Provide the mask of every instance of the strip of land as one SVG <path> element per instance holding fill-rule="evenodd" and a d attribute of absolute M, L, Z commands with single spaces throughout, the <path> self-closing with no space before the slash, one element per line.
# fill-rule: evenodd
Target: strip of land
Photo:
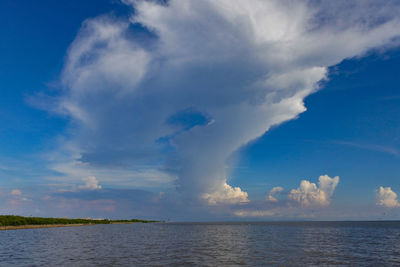
<path fill-rule="evenodd" d="M 55 224 L 53 225 L 30 225 L 12 226 L 0 226 L 0 230 L 9 230 L 24 229 L 28 229 L 43 228 L 47 228 L 64 227 L 81 226 L 85 226 L 90 224 Z"/>
<path fill-rule="evenodd" d="M 0 230 L 30 229 L 37 228 L 67 227 L 72 226 L 97 225 L 95 224 L 117 224 L 121 223 L 125 224 L 134 223 L 150 223 L 157 222 L 159 221 L 143 220 L 134 219 L 128 220 L 119 220 L 97 219 L 80 219 L 58 218 L 29 217 L 9 215 L 0 215 Z"/>

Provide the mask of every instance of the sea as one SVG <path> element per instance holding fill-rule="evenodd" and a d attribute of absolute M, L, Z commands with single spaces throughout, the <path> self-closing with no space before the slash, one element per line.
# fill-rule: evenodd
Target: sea
<path fill-rule="evenodd" d="M 0 266 L 400 266 L 400 222 L 394 221 L 384 222 L 263 222 L 205 223 L 178 223 L 122 224 L 33 229 L 13 230 L 0 231 Z"/>

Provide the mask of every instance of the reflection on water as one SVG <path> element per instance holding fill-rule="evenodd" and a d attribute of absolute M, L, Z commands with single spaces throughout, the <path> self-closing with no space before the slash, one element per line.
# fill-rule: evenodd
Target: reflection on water
<path fill-rule="evenodd" d="M 274 222 L 272 223 L 190 223 L 107 225 L 59 228 L 0 231 L 0 266 L 174 266 L 178 265 L 197 266 L 235 266 L 240 265 L 249 266 L 278 265 L 283 266 L 336 265 L 360 265 L 365 266 L 400 265 L 400 222 Z"/>

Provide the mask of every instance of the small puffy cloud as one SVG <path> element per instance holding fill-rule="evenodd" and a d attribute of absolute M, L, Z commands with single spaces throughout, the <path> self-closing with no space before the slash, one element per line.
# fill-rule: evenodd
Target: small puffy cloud
<path fill-rule="evenodd" d="M 82 179 L 84 180 L 86 184 L 84 185 L 79 186 L 79 189 L 94 190 L 98 190 L 102 188 L 99 184 L 99 183 L 95 176 L 89 176 L 89 177 Z"/>
<path fill-rule="evenodd" d="M 19 189 L 15 189 L 11 191 L 10 194 L 14 196 L 18 196 L 18 197 L 22 195 L 22 193 Z"/>
<path fill-rule="evenodd" d="M 376 196 L 377 200 L 376 204 L 379 206 L 390 208 L 400 207 L 400 204 L 397 199 L 397 194 L 393 191 L 392 191 L 391 187 L 384 187 L 380 186 L 379 190 L 377 192 Z"/>
<path fill-rule="evenodd" d="M 278 194 L 284 190 L 284 188 L 277 186 L 279 187 L 273 187 L 270 191 L 267 197 L 267 200 L 271 202 L 276 202 L 278 201 L 276 197 L 273 195 Z"/>
<path fill-rule="evenodd" d="M 339 182 L 339 177 L 337 176 L 331 179 L 328 175 L 324 175 L 319 177 L 318 187 L 315 183 L 312 183 L 306 180 L 301 181 L 299 188 L 291 190 L 288 198 L 297 202 L 306 207 L 313 206 L 329 206 L 331 198 L 336 187 Z"/>
<path fill-rule="evenodd" d="M 240 187 L 233 187 L 227 184 L 225 180 L 221 187 L 217 190 L 216 190 L 212 193 L 207 193 L 202 196 L 208 203 L 210 205 L 225 204 L 229 204 L 248 203 L 249 201 L 247 192 L 242 191 Z"/>

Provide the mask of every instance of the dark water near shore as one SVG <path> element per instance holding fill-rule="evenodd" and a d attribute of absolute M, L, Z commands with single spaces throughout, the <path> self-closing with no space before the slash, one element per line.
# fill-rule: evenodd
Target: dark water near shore
<path fill-rule="evenodd" d="M 264 266 L 268 265 L 291 266 L 333 265 L 372 266 L 387 266 L 400 265 L 400 222 L 279 222 L 274 223 L 189 223 L 102 225 L 60 228 L 14 230 L 0 231 L 0 266 L 183 266 Z"/>

